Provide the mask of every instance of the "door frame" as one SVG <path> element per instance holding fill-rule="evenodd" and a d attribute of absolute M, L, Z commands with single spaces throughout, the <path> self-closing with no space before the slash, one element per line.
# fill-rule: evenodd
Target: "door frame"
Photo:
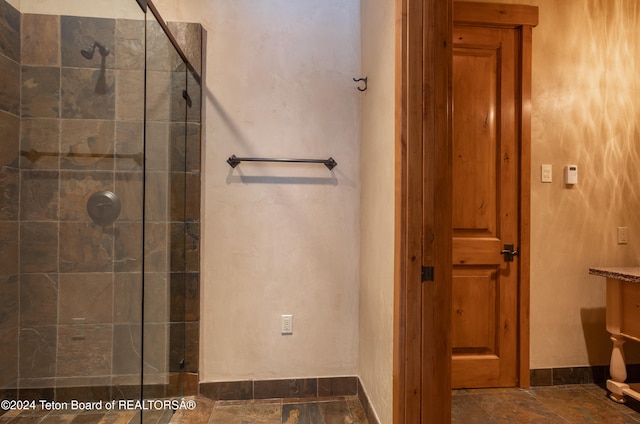
<path fill-rule="evenodd" d="M 451 215 L 452 121 L 451 106 L 452 37 L 453 23 L 488 24 L 519 29 L 521 50 L 520 65 L 522 81 L 520 119 L 520 159 L 519 234 L 520 244 L 518 306 L 518 386 L 525 388 L 530 386 L 529 354 L 530 320 L 530 232 L 532 28 L 538 24 L 538 8 L 534 6 L 490 3 L 456 2 L 449 0 L 396 0 L 396 156 L 394 329 L 393 423 L 434 423 L 451 422 Z M 434 266 L 434 281 L 421 283 L 422 266 Z"/>
<path fill-rule="evenodd" d="M 451 261 L 452 227 L 451 223 L 452 141 L 451 115 L 452 47 L 452 0 L 397 0 L 396 53 L 396 184 L 394 338 L 393 423 L 436 423 L 451 422 Z M 433 266 L 434 272 L 433 281 L 421 283 L 422 266 Z"/>

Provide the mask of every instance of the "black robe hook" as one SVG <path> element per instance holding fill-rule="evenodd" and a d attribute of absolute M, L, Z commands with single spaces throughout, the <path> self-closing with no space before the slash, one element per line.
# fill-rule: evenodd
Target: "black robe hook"
<path fill-rule="evenodd" d="M 367 83 L 368 77 L 364 77 L 366 78 L 358 78 L 360 79 L 353 78 L 354 83 L 355 82 L 359 82 L 362 81 L 364 82 L 364 86 L 363 88 L 359 86 L 356 88 L 360 91 L 366 91 L 367 89 Z"/>

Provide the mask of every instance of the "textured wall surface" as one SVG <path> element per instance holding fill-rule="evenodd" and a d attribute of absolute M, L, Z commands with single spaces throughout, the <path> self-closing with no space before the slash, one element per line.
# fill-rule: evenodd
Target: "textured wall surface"
<path fill-rule="evenodd" d="M 207 138 L 205 181 L 204 242 L 207 249 L 203 279 L 205 305 L 202 372 L 203 380 L 222 379 L 351 375 L 357 372 L 359 235 L 359 98 L 352 77 L 359 74 L 359 11 L 357 2 L 329 1 L 288 2 L 218 1 L 211 8 L 217 17 L 209 48 L 215 77 L 208 80 L 207 127 L 214 130 Z M 265 166 L 244 164 L 232 171 L 224 161 L 231 153 L 239 156 L 335 158 L 339 165 L 332 172 L 320 165 L 311 166 L 281 165 Z M 293 314 L 293 336 L 280 336 L 280 314 Z"/>
<path fill-rule="evenodd" d="M 58 15 L 66 15 L 92 17 L 98 16 L 108 18 L 122 18 L 141 19 L 140 14 L 140 8 L 137 3 L 133 0 L 131 2 L 107 0 L 97 0 L 89 2 L 82 0 L 13 0 L 9 1 L 23 13 Z"/>
<path fill-rule="evenodd" d="M 228 0 L 179 2 L 163 0 L 156 3 L 169 20 L 201 21 L 206 32 L 205 111 L 203 233 L 203 295 L 201 381 L 356 375 L 358 358 L 359 186 L 360 96 L 352 79 L 360 74 L 360 26 L 358 1 L 274 1 L 264 2 Z M 332 172 L 320 165 L 275 165 L 241 164 L 234 171 L 224 162 L 232 153 L 239 156 L 325 158 L 333 156 L 339 164 Z M 293 336 L 280 335 L 280 314 L 293 314 Z"/>
<path fill-rule="evenodd" d="M 605 280 L 587 275 L 587 267 L 596 265 L 639 265 L 640 217 L 637 212 L 640 200 L 639 142 L 637 84 L 640 10 L 636 1 L 573 1 L 568 2 L 539 2 L 541 23 L 534 33 L 533 133 L 532 142 L 532 269 L 531 324 L 532 368 L 607 364 L 610 356 L 610 342 L 605 329 Z M 579 183 L 572 188 L 565 188 L 562 178 L 562 167 L 569 163 L 579 165 Z M 555 180 L 551 185 L 539 183 L 539 163 L 553 163 Z M 629 227 L 629 245 L 618 245 L 616 241 L 617 226 Z M 629 342 L 626 347 L 629 354 L 634 346 Z"/>
<path fill-rule="evenodd" d="M 359 362 L 359 375 L 366 391 L 382 423 L 392 423 L 393 344 L 394 264 L 395 142 L 395 6 L 394 2 L 377 0 L 361 2 L 362 75 L 369 77 L 369 87 L 362 97 L 361 190 L 361 242 Z"/>

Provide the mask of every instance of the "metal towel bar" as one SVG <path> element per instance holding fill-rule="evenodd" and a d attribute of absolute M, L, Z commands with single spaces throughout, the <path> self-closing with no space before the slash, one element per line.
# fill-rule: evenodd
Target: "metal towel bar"
<path fill-rule="evenodd" d="M 330 171 L 338 164 L 331 156 L 327 159 L 296 159 L 274 158 L 261 158 L 241 157 L 237 157 L 233 155 L 228 158 L 227 162 L 233 169 L 242 162 L 274 162 L 297 163 L 319 163 L 324 164 Z"/>

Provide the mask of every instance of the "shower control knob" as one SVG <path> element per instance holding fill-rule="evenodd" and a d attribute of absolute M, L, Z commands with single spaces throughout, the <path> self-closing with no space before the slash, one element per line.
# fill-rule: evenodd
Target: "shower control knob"
<path fill-rule="evenodd" d="M 87 203 L 87 211 L 92 220 L 97 224 L 103 226 L 107 226 L 113 223 L 119 215 L 121 208 L 121 203 L 119 197 L 114 193 L 110 191 L 102 191 L 92 194 Z"/>

